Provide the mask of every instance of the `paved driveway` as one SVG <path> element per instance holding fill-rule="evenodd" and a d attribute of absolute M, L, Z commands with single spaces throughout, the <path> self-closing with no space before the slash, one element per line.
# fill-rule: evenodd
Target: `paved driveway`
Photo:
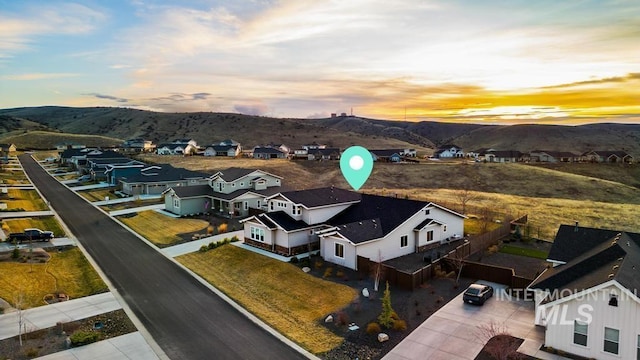
<path fill-rule="evenodd" d="M 305 357 L 266 329 L 256 324 L 218 296 L 178 265 L 167 258 L 99 210 L 52 178 L 27 154 L 20 157 L 26 173 L 86 249 L 168 357 L 175 359 L 301 359 Z"/>
<path fill-rule="evenodd" d="M 485 345 L 478 335 L 478 325 L 489 324 L 492 320 L 500 324 L 504 324 L 512 336 L 526 339 L 521 348 L 525 347 L 537 350 L 544 341 L 544 332 L 534 326 L 534 310 L 533 303 L 520 300 L 510 300 L 501 295 L 503 285 L 484 282 L 493 286 L 496 290 L 496 295 L 482 306 L 471 305 L 463 303 L 461 294 L 448 303 L 430 317 L 421 325 L 387 354 L 383 359 L 390 360 L 424 359 L 437 360 L 473 360 Z"/>

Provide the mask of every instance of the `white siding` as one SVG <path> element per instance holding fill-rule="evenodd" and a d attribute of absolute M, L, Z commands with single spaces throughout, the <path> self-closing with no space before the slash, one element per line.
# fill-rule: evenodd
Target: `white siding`
<path fill-rule="evenodd" d="M 302 209 L 302 220 L 309 224 L 317 224 L 325 222 L 339 213 L 351 205 L 344 204 L 342 205 L 337 205 L 328 207 L 309 209 Z"/>
<path fill-rule="evenodd" d="M 348 241 L 342 239 L 342 238 L 334 236 L 324 238 L 321 242 L 321 257 L 326 261 L 352 269 L 356 269 L 357 263 L 357 259 L 356 250 L 354 246 Z M 340 242 L 344 247 L 344 258 L 340 258 L 335 256 L 335 244 Z"/>
<path fill-rule="evenodd" d="M 547 329 L 545 335 L 545 345 L 571 353 L 589 358 L 606 359 L 636 359 L 637 337 L 640 333 L 640 305 L 637 300 L 625 295 L 621 295 L 621 291 L 615 286 L 610 286 L 606 289 L 596 291 L 591 295 L 561 303 L 557 309 L 558 314 L 555 322 L 547 316 Z M 592 320 L 588 327 L 587 347 L 573 344 L 573 319 L 585 318 L 578 312 L 581 306 L 582 314 L 588 311 L 592 316 Z M 603 351 L 605 326 L 619 330 L 619 354 L 617 355 Z M 608 305 L 609 293 L 612 289 L 618 293 L 618 307 Z M 547 315 L 551 310 L 547 308 Z M 566 311 L 566 316 L 561 315 Z M 564 319 L 564 324 L 559 321 Z"/>
<path fill-rule="evenodd" d="M 244 237 L 250 239 L 251 239 L 251 235 L 250 228 L 251 226 L 264 229 L 265 233 L 264 243 L 267 244 L 272 245 L 273 243 L 274 237 L 271 230 L 267 228 L 263 225 L 258 222 L 252 221 L 248 221 L 244 223 Z"/>

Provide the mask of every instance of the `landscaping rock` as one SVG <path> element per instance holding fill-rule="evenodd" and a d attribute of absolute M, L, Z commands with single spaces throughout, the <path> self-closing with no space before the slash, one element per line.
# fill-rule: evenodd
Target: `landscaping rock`
<path fill-rule="evenodd" d="M 362 295 L 367 298 L 369 298 L 370 294 L 367 288 L 364 288 L 362 291 Z"/>
<path fill-rule="evenodd" d="M 334 320 L 332 315 L 328 315 L 325 319 L 325 323 L 332 323 L 333 321 Z"/>
<path fill-rule="evenodd" d="M 384 342 L 389 340 L 389 338 L 388 334 L 383 333 L 379 333 L 377 337 L 377 338 L 379 342 Z"/>
<path fill-rule="evenodd" d="M 303 272 L 308 273 L 312 270 L 311 269 L 310 267 L 303 267 L 302 270 Z"/>

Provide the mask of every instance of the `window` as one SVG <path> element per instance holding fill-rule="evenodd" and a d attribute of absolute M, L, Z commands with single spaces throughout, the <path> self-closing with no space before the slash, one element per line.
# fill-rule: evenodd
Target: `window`
<path fill-rule="evenodd" d="M 640 335 L 638 335 L 637 338 L 637 351 L 636 360 L 640 360 Z"/>
<path fill-rule="evenodd" d="M 293 214 L 296 215 L 300 215 L 301 213 L 301 206 L 296 206 L 295 208 L 294 206 Z"/>
<path fill-rule="evenodd" d="M 425 215 L 429 215 L 430 213 L 430 209 L 426 209 L 425 211 Z"/>
<path fill-rule="evenodd" d="M 618 305 L 618 300 L 617 295 L 613 294 L 611 296 L 610 294 L 610 299 L 608 305 L 611 306 L 617 307 Z"/>
<path fill-rule="evenodd" d="M 256 203 L 257 208 L 260 209 L 261 207 L 261 201 L 259 200 L 257 200 Z"/>
<path fill-rule="evenodd" d="M 574 323 L 574 334 L 573 343 L 578 345 L 587 346 L 588 332 L 588 324 L 575 320 Z"/>
<path fill-rule="evenodd" d="M 243 204 L 243 207 L 245 211 L 249 209 L 249 204 L 246 200 Z"/>
<path fill-rule="evenodd" d="M 264 233 L 265 235 L 264 229 L 259 228 L 251 226 L 250 229 L 250 237 L 251 239 L 259 241 L 264 242 Z"/>
<path fill-rule="evenodd" d="M 272 200 L 269 204 L 270 206 L 270 211 L 273 211 L 274 209 L 274 203 Z"/>
<path fill-rule="evenodd" d="M 178 198 L 174 198 L 173 206 L 176 208 L 179 208 L 180 206 L 180 199 Z"/>
<path fill-rule="evenodd" d="M 618 354 L 619 344 L 619 330 L 611 328 L 605 327 L 604 342 L 604 351 L 614 354 Z"/>
<path fill-rule="evenodd" d="M 447 226 L 445 225 L 443 225 L 443 232 L 446 232 L 447 230 Z"/>
<path fill-rule="evenodd" d="M 426 238 L 427 242 L 429 242 L 433 241 L 434 237 L 434 235 L 433 230 L 428 230 L 426 234 Z"/>
<path fill-rule="evenodd" d="M 233 188 L 234 187 L 237 185 L 234 183 L 231 184 Z"/>
<path fill-rule="evenodd" d="M 335 243 L 335 256 L 339 258 L 344 258 L 344 245 L 339 243 Z"/>
<path fill-rule="evenodd" d="M 241 182 L 240 185 L 240 187 L 244 187 L 244 182 Z"/>
<path fill-rule="evenodd" d="M 403 247 L 407 247 L 408 245 L 408 237 L 407 235 L 403 235 L 402 237 L 401 235 L 400 244 L 401 242 L 400 246 Z"/>

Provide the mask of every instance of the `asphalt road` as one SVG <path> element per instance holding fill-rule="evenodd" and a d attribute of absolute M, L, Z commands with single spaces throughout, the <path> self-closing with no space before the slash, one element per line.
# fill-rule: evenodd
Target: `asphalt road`
<path fill-rule="evenodd" d="M 21 155 L 19 159 L 30 178 L 93 258 L 155 340 L 171 359 L 304 359 L 305 357 L 251 321 L 175 264 L 58 182 L 49 175 L 28 155 Z"/>

